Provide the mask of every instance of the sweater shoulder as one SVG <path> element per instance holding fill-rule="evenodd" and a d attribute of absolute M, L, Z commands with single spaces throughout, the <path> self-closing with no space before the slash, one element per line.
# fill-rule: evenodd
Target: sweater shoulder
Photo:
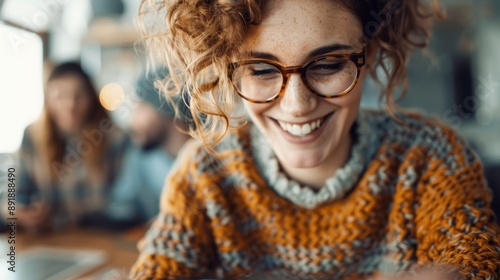
<path fill-rule="evenodd" d="M 214 151 L 210 151 L 204 146 L 202 142 L 196 139 L 192 139 L 187 142 L 179 152 L 178 156 L 166 180 L 166 184 L 162 196 L 162 207 L 167 211 L 174 213 L 180 211 L 168 206 L 175 205 L 178 209 L 184 209 L 178 205 L 183 201 L 189 201 L 204 206 L 208 200 L 213 199 L 217 200 L 224 199 L 220 195 L 226 192 L 229 186 L 228 181 L 230 177 L 238 176 L 237 172 L 232 172 L 231 168 L 235 165 L 241 164 L 243 160 L 248 159 L 247 154 L 243 152 L 245 132 L 245 127 L 228 133 L 222 141 L 214 147 Z M 246 170 L 247 165 L 243 168 Z"/>
<path fill-rule="evenodd" d="M 33 136 L 33 133 L 35 133 L 33 124 L 30 124 L 24 129 L 20 148 L 29 151 L 33 151 L 34 149 L 35 144 Z"/>
<path fill-rule="evenodd" d="M 192 139 L 187 142 L 180 151 L 173 169 L 188 168 L 190 173 L 199 174 L 215 174 L 220 173 L 221 169 L 231 161 L 239 161 L 248 159 L 249 151 L 248 152 L 249 132 L 249 128 L 245 126 L 228 132 L 221 142 L 216 145 L 212 151 L 205 147 L 201 141 L 196 139 Z"/>
<path fill-rule="evenodd" d="M 470 147 L 469 143 L 454 129 L 446 124 L 442 119 L 437 116 L 424 113 L 412 110 L 400 110 L 392 116 L 389 113 L 381 111 L 368 111 L 364 112 L 365 118 L 371 122 L 371 126 L 375 128 L 381 145 L 397 145 L 402 149 L 406 150 L 417 149 L 424 150 L 428 157 L 435 159 L 445 159 L 449 161 L 453 158 L 458 161 L 463 165 L 469 165 L 478 161 L 478 157 Z M 447 163 L 453 164 L 451 161 Z"/>

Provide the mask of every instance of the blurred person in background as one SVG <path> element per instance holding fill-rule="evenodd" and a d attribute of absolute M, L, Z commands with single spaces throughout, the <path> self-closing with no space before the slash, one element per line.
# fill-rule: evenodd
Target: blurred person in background
<path fill-rule="evenodd" d="M 130 124 L 131 137 L 135 146 L 130 149 L 125 156 L 124 165 L 116 182 L 116 186 L 113 190 L 110 206 L 107 215 L 114 220 L 144 222 L 156 216 L 159 211 L 159 198 L 165 184 L 165 179 L 171 168 L 179 151 L 190 137 L 187 133 L 189 121 L 188 109 L 181 97 L 176 95 L 171 101 L 165 98 L 155 86 L 155 81 L 166 78 L 168 74 L 166 67 L 146 75 L 142 75 L 136 86 L 136 94 L 139 100 L 131 119 Z M 175 102 L 176 107 L 180 110 L 178 116 L 170 102 Z"/>
<path fill-rule="evenodd" d="M 103 210 L 108 202 L 109 188 L 120 165 L 122 155 L 130 141 L 126 136 L 112 121 L 98 99 L 97 93 L 89 77 L 78 63 L 69 62 L 56 66 L 48 78 L 45 89 L 44 108 L 40 118 L 26 128 L 18 155 L 20 159 L 17 192 L 17 206 L 16 213 L 20 227 L 32 232 L 62 229 L 81 225 L 89 213 Z"/>

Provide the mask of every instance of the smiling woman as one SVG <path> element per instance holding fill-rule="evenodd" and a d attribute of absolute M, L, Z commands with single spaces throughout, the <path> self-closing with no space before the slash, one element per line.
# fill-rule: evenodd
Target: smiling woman
<path fill-rule="evenodd" d="M 156 36 L 149 34 L 146 38 L 153 56 L 166 60 L 173 71 L 173 81 L 189 93 L 191 110 L 197 124 L 196 134 L 201 141 L 191 143 L 181 154 L 176 168 L 168 177 L 162 199 L 162 211 L 141 244 L 142 254 L 132 270 L 132 277 L 138 279 L 165 278 L 193 278 L 216 274 L 221 277 L 261 276 L 264 272 L 280 278 L 296 276 L 314 279 L 366 279 L 388 273 L 410 272 L 426 266 L 439 278 L 461 276 L 470 279 L 500 279 L 500 231 L 490 208 L 491 197 L 482 174 L 482 165 L 466 142 L 439 121 L 409 112 L 393 112 L 391 99 L 395 88 L 406 84 L 406 62 L 412 48 L 426 46 L 429 35 L 426 25 L 426 4 L 422 1 L 277 0 L 261 1 L 165 1 L 163 6 L 144 0 L 142 11 L 166 12 L 167 27 Z M 388 99 L 387 112 L 359 110 L 361 93 L 366 74 L 376 75 L 377 67 L 384 69 L 389 82 L 383 93 Z M 243 105 L 247 123 L 238 123 L 237 107 Z"/>

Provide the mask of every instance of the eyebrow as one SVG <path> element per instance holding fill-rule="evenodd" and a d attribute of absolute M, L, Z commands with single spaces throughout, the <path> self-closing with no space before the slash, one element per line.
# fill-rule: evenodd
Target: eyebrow
<path fill-rule="evenodd" d="M 354 48 L 353 47 L 349 45 L 339 44 L 331 44 L 333 45 L 329 45 L 318 48 L 313 50 L 307 54 L 306 59 L 310 59 L 310 58 L 340 50 L 351 50 Z M 279 61 L 279 59 L 274 55 L 270 53 L 262 52 L 250 52 L 249 51 L 248 56 L 253 58 L 264 59 Z"/>
<path fill-rule="evenodd" d="M 307 56 L 307 58 L 310 58 L 321 55 L 336 51 L 341 50 L 352 50 L 353 48 L 352 46 L 340 44 L 332 44 L 334 45 L 330 45 L 322 47 L 321 47 L 310 52 Z"/>

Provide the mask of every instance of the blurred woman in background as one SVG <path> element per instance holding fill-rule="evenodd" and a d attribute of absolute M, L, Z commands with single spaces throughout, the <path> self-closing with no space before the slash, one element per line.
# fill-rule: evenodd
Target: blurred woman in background
<path fill-rule="evenodd" d="M 121 155 L 128 144 L 127 138 L 113 123 L 98 99 L 97 93 L 89 77 L 77 63 L 65 63 L 55 67 L 48 79 L 45 90 L 45 105 L 40 119 L 26 128 L 19 154 L 20 164 L 20 172 L 18 177 L 17 214 L 19 225 L 31 231 L 37 231 L 45 229 L 60 229 L 80 225 L 84 222 L 89 222 L 86 216 L 103 210 L 107 202 L 108 185 L 112 182 L 121 160 Z"/>

